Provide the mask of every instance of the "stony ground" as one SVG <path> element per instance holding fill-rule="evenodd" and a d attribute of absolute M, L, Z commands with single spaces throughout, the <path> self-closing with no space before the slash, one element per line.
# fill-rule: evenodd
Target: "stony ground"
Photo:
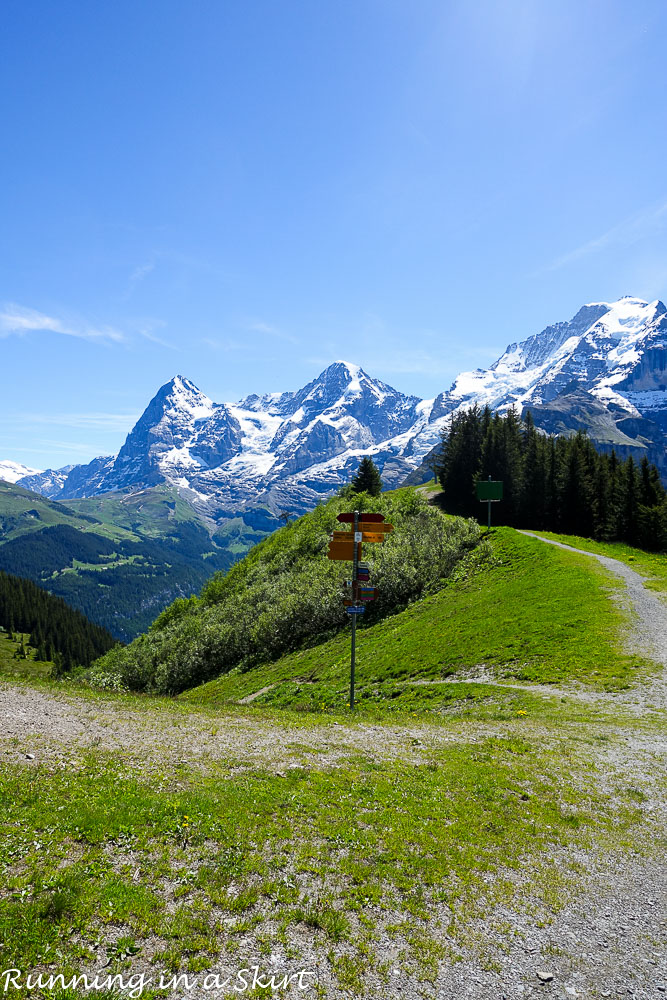
<path fill-rule="evenodd" d="M 456 962 L 443 962 L 435 983 L 420 983 L 403 970 L 391 939 L 381 935 L 377 945 L 389 963 L 389 983 L 368 978 L 367 989 L 379 998 L 421 998 L 501 1000 L 542 996 L 552 998 L 634 997 L 638 1000 L 659 1000 L 667 995 L 667 874 L 664 859 L 667 828 L 664 769 L 667 734 L 659 722 L 667 705 L 664 673 L 628 693 L 605 695 L 567 688 L 567 696 L 588 699 L 617 713 L 620 706 L 636 719 L 624 726 L 622 712 L 611 728 L 613 739 L 596 740 L 597 722 L 590 723 L 590 746 L 586 749 L 597 783 L 611 787 L 620 770 L 643 795 L 644 826 L 635 851 L 615 851 L 612 846 L 602 855 L 565 849 L 537 862 L 565 874 L 577 871 L 567 904 L 554 911 L 526 894 L 525 906 L 490 904 L 481 916 L 472 915 L 461 938 Z M 318 751 L 317 767 L 337 767 L 353 752 L 362 751 L 372 757 L 408 760 L 427 757 L 430 748 L 450 742 L 504 734 L 520 724 L 465 722 L 444 727 L 417 722 L 413 726 L 333 723 L 299 727 L 247 711 L 215 716 L 176 708 L 167 713 L 122 706 L 116 699 L 83 698 L 11 684 L 0 686 L 0 752 L 6 760 L 35 761 L 71 759 L 85 747 L 124 751 L 146 772 L 184 763 L 206 770 L 212 759 L 248 760 L 249 766 L 268 764 L 280 774 L 294 764 L 293 741 Z M 606 557 L 592 556 L 623 578 L 626 586 L 623 597 L 634 617 L 626 642 L 667 666 L 667 614 L 660 598 L 643 588 L 640 576 L 624 565 Z M 303 966 L 318 972 L 320 984 L 319 996 L 346 997 L 329 977 L 321 951 L 304 957 Z M 492 877 L 530 883 L 532 873 L 498 872 Z M 554 741 L 554 729 L 537 725 L 532 734 Z M 215 994 L 195 989 L 175 996 L 207 997 Z M 315 996 L 314 990 L 294 990 L 281 996 Z M 562 693 L 550 688 L 533 689 L 557 698 Z M 451 917 L 444 907 L 439 919 L 445 927 Z M 246 944 L 250 954 L 256 945 L 250 936 Z M 280 967 L 281 956 L 270 956 Z"/>

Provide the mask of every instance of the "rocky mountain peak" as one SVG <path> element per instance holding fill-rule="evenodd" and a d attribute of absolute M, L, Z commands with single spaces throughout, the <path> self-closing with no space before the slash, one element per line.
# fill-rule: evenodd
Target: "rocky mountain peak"
<path fill-rule="evenodd" d="M 155 404 L 162 405 L 164 412 L 174 411 L 192 419 L 201 419 L 210 415 L 213 409 L 214 404 L 192 381 L 181 375 L 177 375 L 160 388 L 151 402 L 149 408 Z"/>
<path fill-rule="evenodd" d="M 664 457 L 667 422 L 667 311 L 663 303 L 626 296 L 614 302 L 588 302 L 570 320 L 550 325 L 537 334 L 510 346 L 492 366 L 460 374 L 450 389 L 428 402 L 406 395 L 366 373 L 360 366 L 341 359 L 332 363 L 300 390 L 248 396 L 239 403 L 213 403 L 192 381 L 178 374 L 158 390 L 125 442 L 116 459 L 102 459 L 72 470 L 60 496 L 82 496 L 165 481 L 185 490 L 189 500 L 214 518 L 258 506 L 304 510 L 351 478 L 362 455 L 369 454 L 376 460 L 386 486 L 398 485 L 439 442 L 454 412 L 476 404 L 504 412 L 510 407 L 528 408 L 547 422 L 571 411 L 572 418 L 603 445 L 632 426 L 638 452 Z"/>
<path fill-rule="evenodd" d="M 337 361 L 327 367 L 313 380 L 296 393 L 293 398 L 294 407 L 292 412 L 305 405 L 308 410 L 316 409 L 321 410 L 336 403 L 350 388 L 354 389 L 360 386 L 360 377 L 369 378 L 360 367 L 343 361 Z"/>

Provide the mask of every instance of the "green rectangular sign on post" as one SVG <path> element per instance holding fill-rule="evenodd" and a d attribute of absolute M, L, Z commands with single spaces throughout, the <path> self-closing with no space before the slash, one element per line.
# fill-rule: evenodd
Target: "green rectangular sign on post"
<path fill-rule="evenodd" d="M 479 480 L 476 484 L 476 493 L 478 501 L 501 501 L 503 498 L 503 481 Z"/>
<path fill-rule="evenodd" d="M 487 527 L 490 531 L 491 525 L 491 504 L 502 500 L 503 496 L 503 481 L 492 481 L 490 475 L 487 480 L 480 480 L 476 482 L 476 494 L 478 501 L 487 503 Z"/>

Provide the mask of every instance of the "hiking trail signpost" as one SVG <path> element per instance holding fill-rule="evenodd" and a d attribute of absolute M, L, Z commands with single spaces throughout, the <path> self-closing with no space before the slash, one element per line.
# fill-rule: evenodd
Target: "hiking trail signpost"
<path fill-rule="evenodd" d="M 354 710 L 356 646 L 356 628 L 358 615 L 365 613 L 365 604 L 377 598 L 379 592 L 368 584 L 370 576 L 368 564 L 361 561 L 363 543 L 382 543 L 393 529 L 393 525 L 385 522 L 384 515 L 378 513 L 353 511 L 339 514 L 336 520 L 345 525 L 349 525 L 348 530 L 335 530 L 329 543 L 328 559 L 352 562 L 352 579 L 346 582 L 346 596 L 344 602 L 347 612 L 351 618 L 350 709 Z"/>
<path fill-rule="evenodd" d="M 490 529 L 491 525 L 491 503 L 503 500 L 503 481 L 492 481 L 490 475 L 487 480 L 480 480 L 476 482 L 476 494 L 478 501 L 487 503 L 487 528 Z"/>

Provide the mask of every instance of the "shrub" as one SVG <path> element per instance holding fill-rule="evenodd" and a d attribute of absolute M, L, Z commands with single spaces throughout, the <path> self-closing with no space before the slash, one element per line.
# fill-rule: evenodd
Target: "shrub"
<path fill-rule="evenodd" d="M 266 538 L 226 574 L 218 573 L 205 585 L 199 598 L 177 601 L 160 614 L 148 632 L 127 647 L 112 650 L 94 664 L 90 675 L 91 683 L 115 684 L 132 690 L 174 694 L 236 668 L 244 670 L 262 662 L 274 660 L 289 651 L 319 641 L 341 629 L 348 622 L 343 603 L 343 582 L 350 573 L 350 564 L 330 561 L 326 556 L 330 535 L 334 527 L 342 527 L 336 519 L 339 512 L 352 509 L 380 511 L 396 527 L 385 543 L 366 547 L 372 583 L 380 589 L 379 599 L 368 607 L 367 619 L 373 621 L 397 611 L 425 594 L 441 589 L 462 558 L 479 544 L 480 530 L 475 521 L 443 516 L 410 488 L 375 497 L 363 493 L 348 497 L 336 497 Z"/>

